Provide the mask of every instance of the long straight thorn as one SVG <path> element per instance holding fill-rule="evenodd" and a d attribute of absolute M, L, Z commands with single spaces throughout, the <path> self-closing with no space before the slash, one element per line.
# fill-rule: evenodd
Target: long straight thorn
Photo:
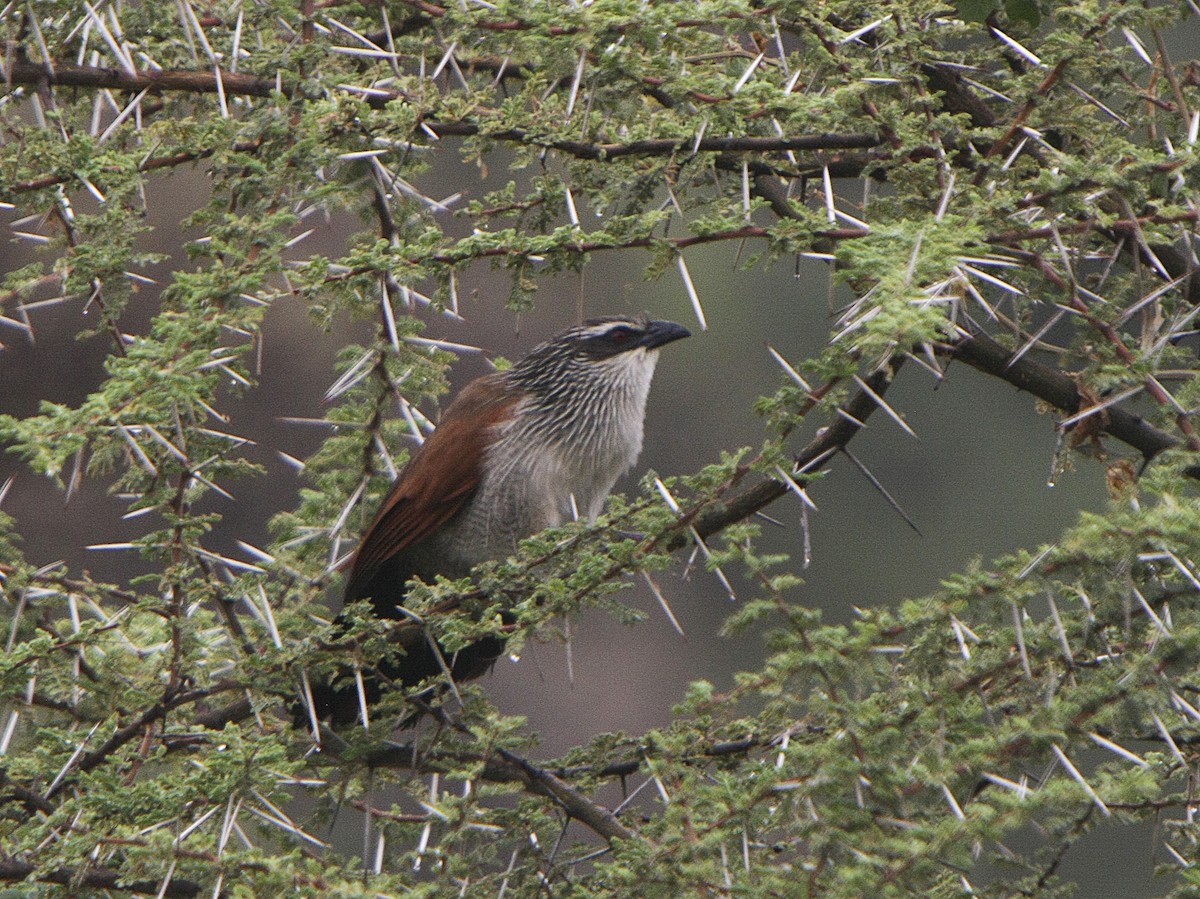
<path fill-rule="evenodd" d="M 848 457 L 851 461 L 868 480 L 881 494 L 888 503 L 914 532 L 923 537 L 923 534 L 914 522 L 882 484 L 864 464 L 846 448 L 842 447 L 841 452 Z"/>

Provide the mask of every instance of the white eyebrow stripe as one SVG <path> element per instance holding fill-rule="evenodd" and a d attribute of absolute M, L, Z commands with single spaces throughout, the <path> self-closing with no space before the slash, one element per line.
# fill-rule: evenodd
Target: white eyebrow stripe
<path fill-rule="evenodd" d="M 576 335 L 581 338 L 599 337 L 609 333 L 616 328 L 621 327 L 632 328 L 636 329 L 640 327 L 637 323 L 624 321 L 611 321 L 589 326 L 582 326 L 575 331 Z"/>

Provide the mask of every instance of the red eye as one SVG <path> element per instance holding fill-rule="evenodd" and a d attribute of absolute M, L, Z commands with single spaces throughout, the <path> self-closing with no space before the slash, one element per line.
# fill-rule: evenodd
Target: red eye
<path fill-rule="evenodd" d="M 610 336 L 613 341 L 617 343 L 625 343 L 631 336 L 631 332 L 625 328 L 620 328 L 611 332 Z"/>

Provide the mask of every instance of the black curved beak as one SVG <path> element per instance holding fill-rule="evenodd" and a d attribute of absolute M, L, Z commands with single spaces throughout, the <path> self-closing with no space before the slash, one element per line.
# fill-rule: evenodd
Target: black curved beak
<path fill-rule="evenodd" d="M 655 349 L 673 341 L 691 336 L 691 332 L 683 326 L 673 322 L 660 320 L 648 322 L 642 338 L 642 344 L 648 349 Z"/>

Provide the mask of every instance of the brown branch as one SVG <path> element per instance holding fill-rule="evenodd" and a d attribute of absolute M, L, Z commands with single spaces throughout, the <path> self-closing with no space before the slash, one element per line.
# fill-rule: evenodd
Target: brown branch
<path fill-rule="evenodd" d="M 771 237 L 770 229 L 759 226 L 744 226 L 734 229 L 706 234 L 671 238 L 648 236 L 615 242 L 593 241 L 580 241 L 557 248 L 581 254 L 601 251 L 633 249 L 667 245 L 680 249 L 703 244 L 732 240 Z M 453 266 L 475 260 L 508 257 L 518 258 L 544 254 L 548 249 L 522 249 L 509 246 L 493 246 L 470 252 L 447 252 L 408 257 L 408 261 L 415 264 L 430 263 Z M 326 277 L 326 283 L 334 283 L 365 274 L 367 269 L 357 268 L 346 272 L 342 272 Z M 852 229 L 837 229 L 843 231 Z"/>
<path fill-rule="evenodd" d="M 253 705 L 249 697 L 243 697 L 224 706 L 201 713 L 190 720 L 190 726 L 212 730 L 219 730 L 229 723 L 236 723 L 250 717 L 253 713 Z"/>
<path fill-rule="evenodd" d="M 103 763 L 121 746 L 143 733 L 145 727 L 167 715 L 170 711 L 219 693 L 240 688 L 240 684 L 230 681 L 220 681 L 211 687 L 181 692 L 157 702 L 145 710 L 135 719 L 115 732 L 98 748 L 81 756 L 75 767 L 75 771 L 90 771 Z M 45 799 L 50 800 L 70 783 L 70 778 L 62 777 L 58 784 L 46 794 Z"/>
<path fill-rule="evenodd" d="M 610 842 L 618 839 L 627 840 L 638 838 L 638 834 L 623 825 L 609 809 L 589 798 L 553 774 L 537 766 L 520 756 L 501 747 L 496 747 L 487 753 L 486 762 L 498 758 L 513 771 L 515 776 L 509 778 L 523 783 L 528 791 L 552 799 L 571 817 L 579 821 Z M 472 739 L 478 739 L 478 735 L 440 707 L 427 708 L 441 723 Z"/>
<path fill-rule="evenodd" d="M 221 89 L 227 94 L 263 97 L 268 97 L 278 88 L 275 79 L 221 70 L 219 80 L 215 71 L 169 70 L 144 70 L 133 73 L 118 68 L 65 64 L 57 62 L 50 68 L 43 64 L 17 60 L 5 73 L 9 84 L 43 84 L 57 86 L 123 90 L 133 92 L 148 90 L 154 92 L 177 91 L 192 93 L 218 93 Z M 282 86 L 283 95 L 289 96 L 293 88 L 285 81 Z"/>
<path fill-rule="evenodd" d="M 984 154 L 985 158 L 994 157 L 1007 147 L 1037 105 L 1040 98 L 1046 95 L 1059 82 L 1070 58 L 1064 58 L 1049 72 L 1013 118 L 1005 132 L 990 146 Z M 986 171 L 981 169 L 976 178 L 982 178 Z"/>
<path fill-rule="evenodd" d="M 944 348 L 947 354 L 985 373 L 1001 379 L 1033 395 L 1068 414 L 1080 411 L 1080 397 L 1076 380 L 1062 371 L 1024 356 L 1014 361 L 1014 353 L 985 334 L 977 334 L 972 338 Z M 1147 462 L 1165 450 L 1183 445 L 1178 437 L 1158 429 L 1139 416 L 1114 405 L 1105 409 L 1107 420 L 1104 430 L 1115 438 L 1139 451 Z"/>
<path fill-rule="evenodd" d="M 996 123 L 996 116 L 992 107 L 980 98 L 966 83 L 957 70 L 942 64 L 920 64 L 919 69 L 926 78 L 931 89 L 940 93 L 942 101 L 941 107 L 944 111 L 954 114 L 965 114 L 969 116 L 972 126 L 979 128 L 990 128 Z"/>
<path fill-rule="evenodd" d="M 877 135 L 865 133 L 770 137 L 736 136 L 704 138 L 698 143 L 691 139 L 666 138 L 607 144 L 584 141 L 542 141 L 525 129 L 514 128 L 491 132 L 478 123 L 467 121 L 443 122 L 427 119 L 424 124 L 442 136 L 486 136 L 499 141 L 529 143 L 561 150 L 582 159 L 602 160 L 631 155 L 669 155 L 680 151 L 721 152 L 775 152 L 806 150 L 862 149 L 880 146 L 882 142 Z M 51 69 L 36 63 L 17 60 L 6 73 L 9 84 L 46 84 L 58 86 L 155 92 L 218 93 L 268 98 L 277 91 L 289 98 L 296 88 L 291 82 L 222 70 L 219 76 L 213 71 L 173 70 L 128 72 L 119 68 L 57 64 Z M 402 92 L 374 90 L 363 99 L 378 108 L 394 100 L 409 99 Z"/>
<path fill-rule="evenodd" d="M 604 777 L 614 777 L 633 772 L 640 763 L 623 762 L 592 772 L 581 769 L 562 769 L 553 771 L 540 767 L 509 751 L 498 749 L 486 754 L 448 750 L 421 751 L 412 745 L 387 743 L 383 749 L 373 752 L 362 760 L 366 766 L 410 770 L 419 773 L 444 773 L 465 763 L 480 764 L 476 777 L 495 783 L 520 783 L 529 791 L 552 799 L 570 816 L 608 840 L 638 838 L 637 834 L 622 824 L 610 810 L 589 798 L 565 781 L 565 777 L 594 773 Z M 249 700 L 244 699 L 194 720 L 192 724 L 213 727 L 247 718 L 252 710 Z M 752 740 L 715 745 L 708 753 L 715 757 L 747 751 L 757 744 Z M 196 734 L 186 737 L 168 739 L 167 750 L 191 748 L 196 744 Z M 334 733 L 324 741 L 326 759 L 337 759 L 339 755 L 338 741 Z M 441 709 L 429 709 L 451 727 L 470 735 Z"/>
<path fill-rule="evenodd" d="M 169 168 L 207 158 L 213 155 L 215 148 L 204 148 L 197 151 L 186 151 L 159 157 L 153 157 L 138 165 L 137 171 L 144 173 L 164 168 Z M 50 175 L 28 181 L 16 182 L 0 187 L 0 197 L 35 191 L 65 183 L 78 176 L 72 173 L 63 175 Z M 254 152 L 258 147 L 257 143 L 239 142 L 233 145 L 232 149 L 237 152 Z M 99 171 L 119 174 L 127 170 L 114 166 L 102 166 Z"/>
<path fill-rule="evenodd" d="M 507 761 L 494 758 L 482 759 L 451 751 L 423 751 L 415 744 L 388 743 L 384 748 L 372 752 L 364 761 L 369 767 L 410 770 L 423 774 L 445 773 L 467 762 L 483 762 L 478 775 L 480 779 L 498 783 L 505 783 L 525 780 L 523 774 L 516 772 Z M 559 780 L 587 777 L 608 779 L 631 776 L 643 768 L 649 758 L 643 748 L 637 748 L 635 756 L 611 762 L 602 766 L 585 765 L 541 769 Z M 691 764 L 747 754 L 760 747 L 772 745 L 777 741 L 750 736 L 743 739 L 720 742 L 700 748 L 682 760 Z"/>
<path fill-rule="evenodd" d="M 752 184 L 752 188 L 756 196 L 767 201 L 772 211 L 781 219 L 801 220 L 801 216 L 795 210 L 788 195 L 787 189 L 781 178 L 763 174 L 755 177 Z"/>
<path fill-rule="evenodd" d="M 621 143 L 546 139 L 520 127 L 492 131 L 477 121 L 441 122 L 427 119 L 421 123 L 439 136 L 484 136 L 499 142 L 524 144 L 557 150 L 579 159 L 603 161 L 632 156 L 670 156 L 681 153 L 778 153 L 790 151 L 823 151 L 877 148 L 884 142 L 877 134 L 863 133 L 786 136 L 710 136 L 699 140 L 672 138 L 650 139 Z M 181 70 L 173 70 L 130 73 L 122 69 L 95 66 L 55 65 L 52 69 L 25 61 L 16 61 L 7 73 L 10 84 L 41 84 L 134 91 L 205 93 L 267 97 L 278 91 L 289 98 L 295 89 L 293 83 L 241 73 Z M 363 100 L 379 109 L 392 101 L 411 99 L 399 91 L 372 90 Z M 43 179 L 9 187 L 11 193 L 60 183 L 56 180 Z"/>
<path fill-rule="evenodd" d="M 48 815 L 55 811 L 56 806 L 48 801 L 38 793 L 10 779 L 6 769 L 0 769 L 0 805 L 6 804 L 10 801 L 20 802 L 30 814 L 38 812 Z M 6 797 L 5 793 L 12 794 Z"/>
<path fill-rule="evenodd" d="M 582 241 L 553 248 L 582 254 L 594 252 L 670 246 L 677 250 L 704 244 L 751 238 L 771 238 L 772 230 L 765 227 L 748 225 L 724 231 L 677 237 L 644 236 L 615 242 L 597 241 Z M 452 266 L 475 260 L 503 257 L 507 256 L 517 258 L 545 254 L 549 249 L 523 249 L 506 246 L 496 246 L 465 253 L 452 251 L 408 258 L 413 264 L 434 263 Z M 818 236 L 834 240 L 855 239 L 867 236 L 869 231 L 859 228 L 829 228 L 814 233 Z M 366 269 L 354 269 L 348 272 L 340 272 L 325 279 L 328 284 L 365 274 Z"/>
<path fill-rule="evenodd" d="M 623 825 L 611 811 L 588 798 L 555 775 L 506 750 L 498 750 L 499 755 L 519 774 L 519 778 L 531 792 L 539 793 L 554 800 L 572 817 L 609 841 L 640 838 L 648 842 L 647 838 L 643 837 Z"/>
<path fill-rule="evenodd" d="M 1012 353 L 986 335 L 980 334 L 951 348 L 951 354 L 970 365 L 1007 381 L 1070 414 L 1078 411 L 1080 402 L 1077 382 L 1065 373 L 1025 358 L 1012 362 Z M 1016 246 L 1026 241 L 1050 239 L 1061 234 L 1097 231 L 1112 236 L 1134 237 L 1141 233 L 1143 225 L 1183 224 L 1200 222 L 1200 212 L 1190 211 L 1169 216 L 1153 215 L 1116 220 L 1107 223 L 1091 220 L 1049 228 L 1016 230 L 989 235 L 986 239 L 989 243 L 1014 249 L 1027 257 L 1033 255 Z M 1106 432 L 1140 451 L 1147 461 L 1164 450 L 1182 444 L 1179 438 L 1155 428 L 1140 417 L 1115 407 L 1109 407 Z M 799 218 L 789 201 L 782 184 L 776 177 L 757 177 L 754 183 L 755 193 L 768 201 L 776 215 L 785 219 Z M 741 509 L 756 511 L 786 491 L 782 485 L 768 481 L 741 495 L 727 515 L 739 521 Z M 1178 278 L 1191 272 L 1191 259 L 1171 247 L 1155 245 L 1154 249 L 1172 277 Z M 1092 317 L 1084 306 L 1081 310 L 1120 350 L 1125 349 L 1115 331 Z M 1189 296 L 1200 291 L 1200 278 L 1191 278 L 1186 290 Z M 1160 404 L 1166 401 L 1159 386 L 1151 383 L 1148 388 Z M 1038 88 L 1048 90 L 1060 74 L 1057 68 Z M 861 235 L 829 232 L 818 236 L 828 239 L 842 239 Z M 730 523 L 724 514 L 712 519 L 716 531 Z M 1189 432 L 1187 442 L 1195 446 L 1197 438 Z M 1180 425 L 1190 432 L 1190 422 L 1183 418 Z M 1127 361 L 1133 361 L 1129 351 L 1125 350 Z"/>
<path fill-rule="evenodd" d="M 552 799 L 570 816 L 610 842 L 617 840 L 645 839 L 621 823 L 609 809 L 591 799 L 553 773 L 504 748 L 496 747 L 477 753 L 453 753 L 423 756 L 426 760 L 436 757 L 443 760 L 443 766 L 426 769 L 432 773 L 444 769 L 446 762 L 459 763 L 467 761 L 473 764 L 483 763 L 483 770 L 476 775 L 495 782 L 514 782 L 523 784 L 527 791 Z M 390 743 L 387 749 L 372 754 L 364 761 L 371 767 L 395 766 L 421 771 L 419 760 L 423 757 L 414 747 L 401 747 Z M 444 725 L 471 739 L 478 740 L 478 735 L 443 709 L 418 702 L 421 707 Z M 328 745 L 338 754 L 337 741 L 331 741 Z"/>
<path fill-rule="evenodd" d="M 105 868 L 87 867 L 78 869 L 62 867 L 47 871 L 43 871 L 33 864 L 12 859 L 0 860 L 0 882 L 19 882 L 33 879 L 39 882 L 74 887 L 83 887 L 100 890 L 112 890 L 185 899 L 200 895 L 204 887 L 196 882 L 174 877 L 164 885 L 162 881 L 129 881 L 118 871 Z"/>
<path fill-rule="evenodd" d="M 988 243 L 1011 246 L 1028 241 L 1053 239 L 1055 235 L 1079 234 L 1091 231 L 1104 232 L 1124 237 L 1135 237 L 1145 225 L 1183 224 L 1200 222 L 1200 211 L 1190 210 L 1187 212 L 1170 215 L 1154 215 L 1104 222 L 1095 219 L 1067 224 L 1032 229 L 1003 231 L 988 235 L 985 239 Z"/>
<path fill-rule="evenodd" d="M 1039 254 L 1021 251 L 1022 257 L 1065 294 L 1069 294 L 1069 305 L 1102 336 L 1123 363 L 1134 369 L 1138 360 L 1137 354 L 1127 346 L 1123 337 L 1113 325 L 1095 315 L 1084 301 L 1080 293 Z M 1186 444 L 1191 450 L 1200 451 L 1200 436 L 1196 432 L 1187 413 L 1181 411 L 1176 417 L 1177 424 L 1185 439 Z M 1161 385 L 1152 377 L 1148 376 L 1144 382 L 1146 392 L 1155 402 L 1164 407 L 1176 405 Z"/>
<path fill-rule="evenodd" d="M 553 35 L 570 35 L 585 31 L 587 26 L 570 24 L 550 25 L 518 18 L 504 19 L 492 19 L 481 17 L 471 21 L 472 27 L 483 30 L 501 32 L 538 30 Z M 444 17 L 448 11 L 447 7 L 427 0 L 401 0 L 402 4 L 421 14 L 437 19 Z M 745 12 L 738 11 L 719 15 L 716 18 L 747 22 L 752 26 L 767 15 L 763 9 Z M 669 27 L 676 29 L 698 28 L 705 29 L 712 27 L 714 19 L 696 19 L 685 18 L 674 21 Z M 624 24 L 616 24 L 609 27 L 614 33 L 623 34 L 628 26 Z"/>
<path fill-rule="evenodd" d="M 561 151 L 580 159 L 603 161 L 630 156 L 669 156 L 679 153 L 690 155 L 697 152 L 748 152 L 761 153 L 875 148 L 883 144 L 879 136 L 869 133 L 858 133 L 771 137 L 749 136 L 705 137 L 700 140 L 672 138 L 639 140 L 626 143 L 599 143 L 586 141 L 541 139 L 527 130 L 518 128 L 490 131 L 474 122 L 440 122 L 426 121 L 426 125 L 440 136 L 482 136 L 499 141 L 524 143 Z"/>
<path fill-rule="evenodd" d="M 1014 353 L 983 333 L 944 349 L 948 354 L 979 370 L 1004 380 L 1069 414 L 1080 411 L 1078 383 L 1066 373 L 1025 357 L 1012 362 Z M 692 522 L 701 537 L 707 537 L 759 511 L 788 492 L 789 487 L 779 481 L 767 480 L 748 489 L 715 508 L 702 512 Z M 861 390 L 844 408 L 849 417 L 839 416 L 795 458 L 800 469 L 846 446 L 876 407 L 875 401 Z M 1184 445 L 1180 438 L 1156 428 L 1141 417 L 1114 405 L 1105 410 L 1107 419 L 1104 430 L 1112 436 L 1139 451 L 1147 462 L 1165 450 Z M 867 380 L 872 389 L 882 395 L 891 380 L 890 372 L 878 372 Z M 672 551 L 688 543 L 687 533 L 678 533 L 664 545 Z M 803 486 L 804 478 L 796 478 Z"/>

